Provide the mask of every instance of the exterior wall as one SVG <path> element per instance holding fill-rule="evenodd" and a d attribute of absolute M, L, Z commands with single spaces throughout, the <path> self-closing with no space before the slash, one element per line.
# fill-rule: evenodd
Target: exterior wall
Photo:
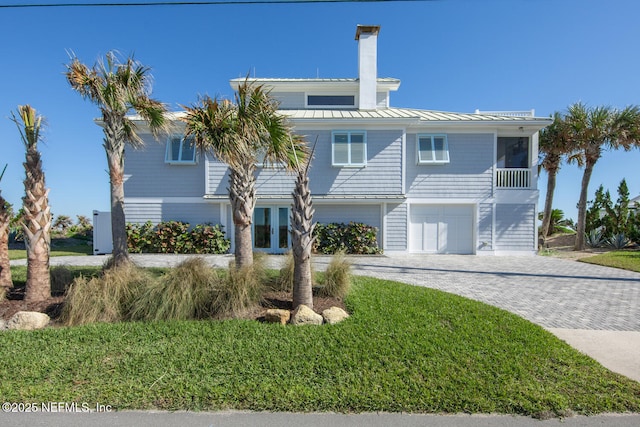
<path fill-rule="evenodd" d="M 144 135 L 145 147 L 137 150 L 127 146 L 125 156 L 125 179 L 124 188 L 126 197 L 203 197 L 205 189 L 205 183 L 203 179 L 205 168 L 204 156 L 198 154 L 198 162 L 194 165 L 173 165 L 165 163 L 166 139 L 160 143 L 156 142 L 150 135 Z"/>
<path fill-rule="evenodd" d="M 496 251 L 535 251 L 536 247 L 535 230 L 535 204 L 496 204 L 496 210 L 495 233 Z"/>
<path fill-rule="evenodd" d="M 280 109 L 304 109 L 306 104 L 304 92 L 271 92 L 272 97 L 277 100 L 280 104 Z"/>
<path fill-rule="evenodd" d="M 485 251 L 493 250 L 493 204 L 487 203 L 483 203 L 478 205 L 478 252 Z"/>
<path fill-rule="evenodd" d="M 376 204 L 369 205 L 339 204 L 332 205 L 318 204 L 314 204 L 315 212 L 314 217 L 314 221 L 319 223 L 344 222 L 342 223 L 355 222 L 361 222 L 371 226 L 379 227 L 378 236 L 380 236 L 381 228 L 381 210 L 380 205 Z"/>
<path fill-rule="evenodd" d="M 219 203 L 199 203 L 189 202 L 158 200 L 149 199 L 148 201 L 139 200 L 131 201 L 125 201 L 125 214 L 127 222 L 136 223 L 142 223 L 149 221 L 155 224 L 166 221 L 172 220 L 186 222 L 193 226 L 193 225 L 205 223 L 221 224 L 221 220 Z"/>
<path fill-rule="evenodd" d="M 315 131 L 304 131 L 308 141 L 312 143 L 317 139 L 316 150 L 309 174 L 312 194 L 317 195 L 398 195 L 402 194 L 402 130 L 367 130 L 367 163 L 365 167 L 332 167 L 332 149 L 331 130 Z"/>
<path fill-rule="evenodd" d="M 469 198 L 480 199 L 491 197 L 492 193 L 493 170 L 494 158 L 493 149 L 494 139 L 493 134 L 447 134 L 450 160 L 449 164 L 423 165 L 417 165 L 417 134 L 407 134 L 407 181 L 407 195 L 411 197 L 456 198 Z"/>
<path fill-rule="evenodd" d="M 385 251 L 404 251 L 408 250 L 407 235 L 407 203 L 396 204 L 388 203 L 386 209 L 386 228 L 384 237 L 385 245 Z"/>

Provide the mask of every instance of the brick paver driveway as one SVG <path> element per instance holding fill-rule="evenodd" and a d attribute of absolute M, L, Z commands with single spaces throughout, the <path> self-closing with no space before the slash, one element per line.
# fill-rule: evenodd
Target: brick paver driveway
<path fill-rule="evenodd" d="M 510 311 L 546 328 L 557 328 L 626 331 L 640 331 L 640 273 L 632 272 L 556 258 L 539 256 L 529 257 L 491 257 L 444 255 L 410 255 L 399 257 L 353 257 L 354 273 L 373 276 L 438 289 L 478 300 Z M 319 269 L 324 269 L 329 258 L 314 258 Z"/>

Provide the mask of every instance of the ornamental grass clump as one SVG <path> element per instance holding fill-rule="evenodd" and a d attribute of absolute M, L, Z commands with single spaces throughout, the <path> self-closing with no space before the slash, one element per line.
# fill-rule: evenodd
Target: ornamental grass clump
<path fill-rule="evenodd" d="M 214 293 L 212 310 L 216 318 L 232 318 L 241 317 L 249 311 L 257 307 L 262 299 L 266 277 L 265 261 L 264 257 L 254 253 L 254 261 L 252 265 L 242 267 L 238 267 L 232 262 L 230 263 L 227 276 L 221 283 Z"/>
<path fill-rule="evenodd" d="M 147 271 L 129 263 L 105 269 L 100 276 L 89 279 L 81 276 L 74 280 L 67 293 L 61 317 L 62 323 L 69 326 L 100 322 L 116 322 L 127 319 L 134 300 L 136 300 L 144 287 L 154 280 L 153 276 Z"/>
<path fill-rule="evenodd" d="M 318 294 L 321 296 L 334 297 L 344 299 L 349 292 L 351 285 L 351 264 L 346 258 L 344 251 L 340 251 L 334 255 L 328 265 L 324 275 L 324 285 L 319 289 Z"/>
<path fill-rule="evenodd" d="M 148 282 L 143 288 L 138 298 L 133 302 L 129 316 L 133 320 L 181 320 L 200 319 L 211 315 L 211 302 L 214 296 L 214 290 L 220 286 L 221 280 L 217 272 L 206 264 L 202 258 L 197 257 L 188 259 L 171 269 L 164 275 L 153 281 Z"/>

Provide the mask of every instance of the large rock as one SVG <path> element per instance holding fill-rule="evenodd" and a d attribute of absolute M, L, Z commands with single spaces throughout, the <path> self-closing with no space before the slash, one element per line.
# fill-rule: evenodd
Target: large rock
<path fill-rule="evenodd" d="M 335 324 L 340 322 L 344 320 L 349 317 L 348 313 L 342 309 L 334 306 L 330 308 L 323 311 L 322 316 L 325 322 L 329 324 Z"/>
<path fill-rule="evenodd" d="M 6 321 L 2 319 L 0 319 L 0 331 L 4 330 L 5 328 L 6 330 Z"/>
<path fill-rule="evenodd" d="M 307 306 L 301 304 L 292 312 L 291 317 L 291 324 L 296 325 L 322 325 L 323 321 L 323 317 L 315 312 Z"/>
<path fill-rule="evenodd" d="M 291 315 L 290 310 L 276 309 L 267 309 L 265 316 L 265 321 L 269 323 L 279 323 L 283 325 L 289 322 Z"/>
<path fill-rule="evenodd" d="M 47 326 L 50 321 L 50 317 L 44 313 L 21 311 L 14 314 L 8 321 L 5 327 L 10 330 L 30 330 L 41 329 Z"/>

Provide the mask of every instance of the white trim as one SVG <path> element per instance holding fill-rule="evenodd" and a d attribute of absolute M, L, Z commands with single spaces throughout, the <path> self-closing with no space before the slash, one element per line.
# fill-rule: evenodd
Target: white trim
<path fill-rule="evenodd" d="M 334 167 L 355 167 L 357 168 L 366 167 L 368 154 L 367 149 L 367 130 L 336 130 L 331 132 L 331 165 Z M 335 136 L 338 134 L 346 134 L 347 138 L 348 158 L 347 163 L 336 163 L 335 158 Z M 362 135 L 363 139 L 363 145 L 364 157 L 362 163 L 356 163 L 352 162 L 352 135 Z"/>
<path fill-rule="evenodd" d="M 450 159 L 447 134 L 423 133 L 417 133 L 416 136 L 416 161 L 417 165 L 433 165 L 446 164 L 450 163 Z M 420 145 L 421 139 L 429 139 L 431 148 L 432 160 L 425 160 L 421 159 L 421 154 Z M 436 160 L 436 153 L 435 142 L 436 138 L 443 138 L 443 151 L 445 154 L 445 159 L 441 160 Z"/>
<path fill-rule="evenodd" d="M 167 137 L 166 141 L 165 158 L 164 157 L 165 164 L 180 166 L 192 166 L 198 164 L 198 151 L 193 137 L 189 137 L 185 138 L 184 135 L 172 134 Z M 193 152 L 193 159 L 186 160 L 182 160 L 183 150 L 185 141 L 189 139 L 192 140 Z M 179 154 L 179 159 L 171 159 L 173 141 L 179 138 L 180 139 Z"/>
<path fill-rule="evenodd" d="M 353 109 L 357 106 L 359 101 L 358 97 L 355 93 L 351 92 L 318 92 L 312 91 L 314 92 L 305 92 L 304 95 L 305 109 L 311 109 L 309 110 L 318 109 Z M 310 96 L 321 96 L 330 97 L 334 96 L 343 97 L 353 97 L 353 104 L 337 105 L 333 104 L 319 105 L 310 105 L 308 102 Z"/>
<path fill-rule="evenodd" d="M 383 202 L 380 206 L 380 211 L 381 215 L 380 222 L 380 231 L 382 235 L 381 239 L 378 239 L 379 243 L 383 251 L 387 246 L 387 202 Z"/>
<path fill-rule="evenodd" d="M 407 166 L 407 143 L 406 138 L 407 134 L 406 129 L 402 129 L 401 150 L 401 194 L 406 194 L 406 188 Z"/>

